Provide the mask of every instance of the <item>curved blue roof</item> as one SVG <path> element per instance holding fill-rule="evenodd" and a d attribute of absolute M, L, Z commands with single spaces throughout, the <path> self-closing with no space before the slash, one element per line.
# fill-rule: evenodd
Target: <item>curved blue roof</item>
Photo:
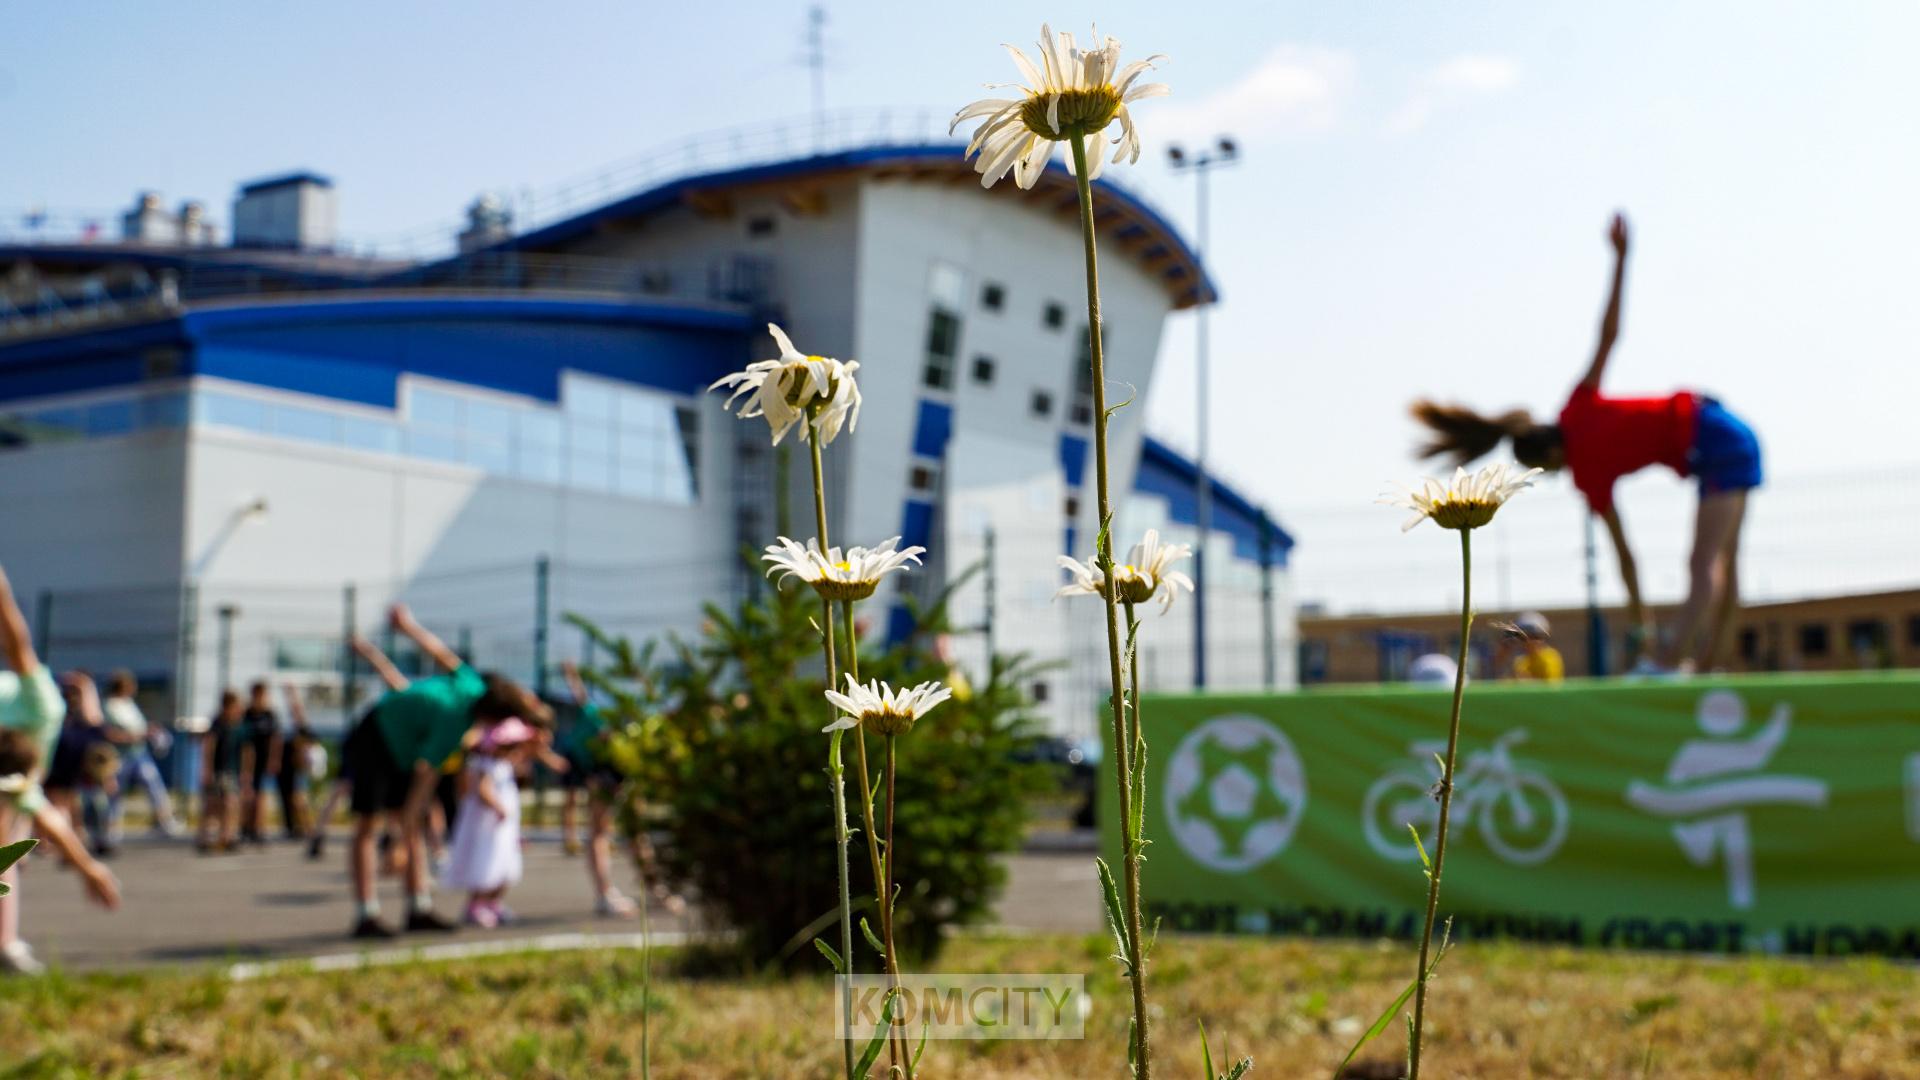
<path fill-rule="evenodd" d="M 609 221 L 647 215 L 676 206 L 689 194 L 713 189 L 782 181 L 841 171 L 901 171 L 908 175 L 972 175 L 972 169 L 956 143 L 925 143 L 873 146 L 682 177 L 507 240 L 482 250 L 536 249 L 556 247 L 590 234 Z M 1141 264 L 1173 295 L 1176 309 L 1218 301 L 1218 292 L 1196 252 L 1155 208 L 1124 187 L 1106 180 L 1095 180 L 1101 224 L 1123 253 Z M 1034 190 L 1074 201 L 1074 181 L 1056 156 Z M 1021 192 L 1009 182 L 992 190 L 1011 198 L 1034 198 L 1034 192 Z"/>
<path fill-rule="evenodd" d="M 1262 508 L 1212 475 L 1208 477 L 1212 495 L 1211 528 L 1234 537 L 1236 555 L 1253 561 L 1285 566 L 1296 540 Z M 1197 468 L 1191 460 L 1152 435 L 1145 435 L 1133 490 L 1165 499 L 1170 520 L 1190 526 L 1197 524 Z"/>
<path fill-rule="evenodd" d="M 431 376 L 556 401 L 562 369 L 593 373 L 681 393 L 695 393 L 745 361 L 748 319 L 737 311 L 661 303 L 536 296 L 427 297 L 370 295 L 320 294 L 296 300 L 198 306 L 167 318 L 0 346 L 0 400 L 120 386 L 149 378 L 146 350 L 169 345 L 182 351 L 178 375 L 206 375 L 377 406 L 392 407 L 402 372 Z"/>

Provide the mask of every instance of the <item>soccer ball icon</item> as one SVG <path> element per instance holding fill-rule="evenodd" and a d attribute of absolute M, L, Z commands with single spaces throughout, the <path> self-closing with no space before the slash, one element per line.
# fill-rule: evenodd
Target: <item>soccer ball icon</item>
<path fill-rule="evenodd" d="M 1185 853 L 1205 867 L 1227 873 L 1244 873 L 1278 855 L 1289 843 L 1307 801 L 1307 786 L 1300 759 L 1284 733 L 1266 720 L 1247 715 L 1229 715 L 1212 718 L 1183 737 L 1170 759 L 1163 788 L 1164 810 L 1173 836 Z"/>

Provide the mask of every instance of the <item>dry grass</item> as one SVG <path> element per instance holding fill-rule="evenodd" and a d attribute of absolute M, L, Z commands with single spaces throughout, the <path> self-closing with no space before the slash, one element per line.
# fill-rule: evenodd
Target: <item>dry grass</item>
<path fill-rule="evenodd" d="M 212 972 L 69 976 L 0 983 L 0 1077 L 145 1076 L 577 1077 L 638 1075 L 638 957 L 622 954 L 527 955 L 342 974 L 289 974 L 238 984 Z M 1469 944 L 1449 956 L 1435 989 L 1428 1060 L 1433 1077 L 1902 1077 L 1920 1074 L 1920 973 L 1881 962 L 1722 961 Z M 1195 1019 L 1205 1019 L 1215 1046 L 1256 1058 L 1255 1077 L 1327 1077 L 1353 1034 L 1403 986 L 1410 963 L 1404 947 L 1182 938 L 1162 941 L 1155 969 L 1161 1075 L 1191 1078 L 1200 1068 Z M 826 982 L 699 978 L 676 973 L 667 956 L 655 987 L 655 1077 L 827 1077 L 839 1058 L 828 1038 Z M 1118 1076 L 1127 1012 L 1102 940 L 982 937 L 955 942 L 941 966 L 948 971 L 1085 972 L 1095 1008 L 1085 1042 L 930 1044 L 924 1075 L 978 1078 Z M 1369 1057 L 1384 1064 L 1396 1050 L 1386 1044 Z"/>

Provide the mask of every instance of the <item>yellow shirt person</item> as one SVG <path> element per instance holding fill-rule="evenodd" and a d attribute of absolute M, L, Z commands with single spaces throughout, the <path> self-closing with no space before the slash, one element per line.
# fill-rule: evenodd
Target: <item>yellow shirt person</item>
<path fill-rule="evenodd" d="M 1565 677 L 1565 664 L 1562 655 L 1550 643 L 1550 626 L 1545 616 L 1537 612 L 1525 612 L 1515 618 L 1508 642 L 1502 644 L 1503 651 L 1511 649 L 1516 651 L 1510 670 L 1513 678 L 1554 683 L 1562 682 Z"/>

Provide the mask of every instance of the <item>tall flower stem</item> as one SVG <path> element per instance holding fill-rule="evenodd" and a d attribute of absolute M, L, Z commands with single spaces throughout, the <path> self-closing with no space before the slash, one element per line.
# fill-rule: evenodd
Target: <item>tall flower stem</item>
<path fill-rule="evenodd" d="M 1409 1059 L 1409 1080 L 1419 1080 L 1425 1007 L 1429 971 L 1429 961 L 1447 843 L 1452 795 L 1472 618 L 1470 528 L 1458 529 L 1461 538 L 1463 569 L 1463 592 L 1457 669 L 1453 693 L 1447 746 L 1439 788 L 1439 814 L 1416 980 L 1414 1020 Z"/>
<path fill-rule="evenodd" d="M 893 907 L 891 889 L 882 882 L 890 880 L 892 844 L 891 822 L 892 794 L 891 771 L 891 740 L 889 736 L 888 816 L 885 842 L 886 860 L 883 864 L 874 824 L 863 727 L 855 727 L 857 758 L 863 818 L 876 885 L 876 903 L 883 947 L 883 960 L 891 991 L 898 987 L 900 974 L 893 934 Z M 842 621 L 846 627 L 848 672 L 855 681 L 859 680 L 859 630 L 854 618 L 853 601 L 842 601 Z M 896 1032 L 890 1039 L 890 1049 L 908 1077 L 912 1075 L 911 1059 L 906 1057 L 905 1034 Z"/>
<path fill-rule="evenodd" d="M 1079 201 L 1085 262 L 1091 384 L 1094 401 L 1094 435 L 1098 528 L 1095 557 L 1108 588 L 1102 590 L 1109 650 L 1110 698 L 1115 748 L 1114 757 L 1121 822 L 1131 822 L 1133 781 L 1123 681 L 1121 646 L 1112 554 L 1112 510 L 1109 479 L 1108 421 L 1101 328 L 1095 225 L 1084 132 L 1074 129 L 1066 140 L 1071 149 Z M 1123 853 L 1124 904 L 1126 920 L 1126 945 L 1134 1009 L 1135 1077 L 1149 1080 L 1151 1073 L 1140 906 L 1140 848 L 1130 837 Z"/>
<path fill-rule="evenodd" d="M 851 978 L 854 968 L 849 861 L 850 857 L 850 838 L 844 787 L 844 769 L 842 751 L 843 731 L 836 731 L 831 735 L 828 767 L 834 803 L 834 823 L 838 862 L 840 953 L 844 970 L 839 986 L 842 1009 L 841 1039 L 845 1073 L 849 1080 L 855 1080 L 854 1050 L 851 1032 L 852 1002 Z M 830 546 L 825 500 L 825 484 L 820 435 L 814 424 L 819 412 L 819 405 L 810 405 L 806 420 L 811 462 L 815 516 L 820 548 L 824 551 Z M 837 687 L 838 678 L 832 601 L 821 597 L 822 636 L 827 686 Z"/>

